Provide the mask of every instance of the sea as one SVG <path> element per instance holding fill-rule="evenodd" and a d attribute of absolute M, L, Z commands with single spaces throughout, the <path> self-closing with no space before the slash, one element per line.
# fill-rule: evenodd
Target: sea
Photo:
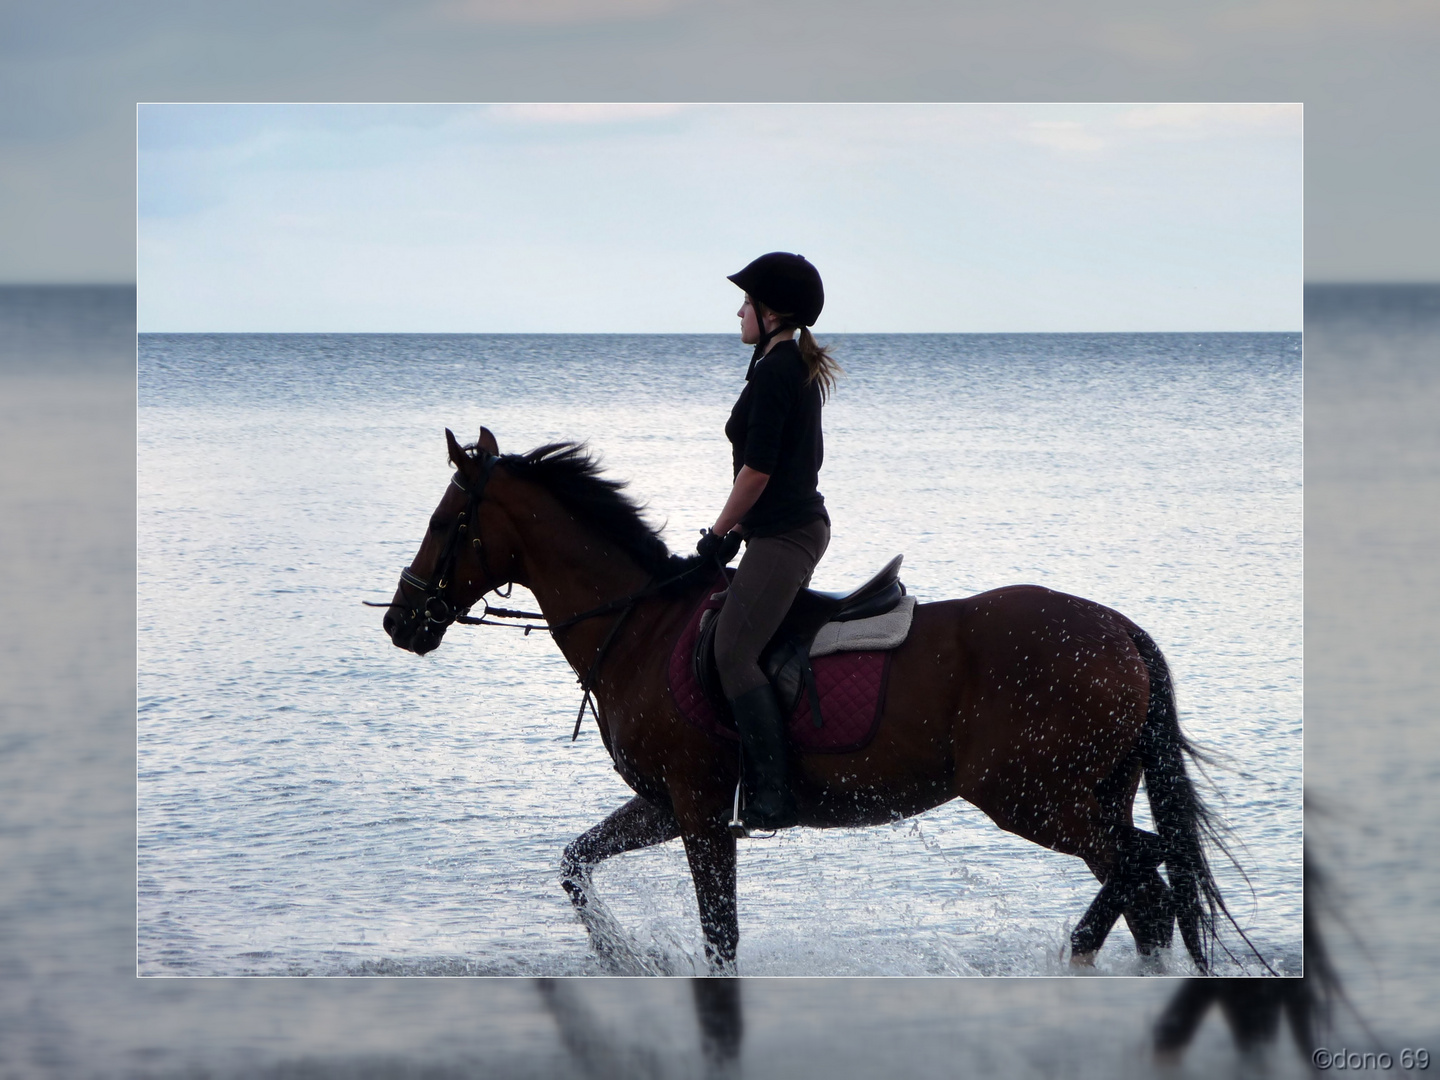
<path fill-rule="evenodd" d="M 473 440 L 484 423 L 507 451 L 582 440 L 647 509 L 673 550 L 686 552 L 726 500 L 731 456 L 722 430 L 750 357 L 735 336 L 140 335 L 139 342 L 138 968 L 144 976 L 345 974 L 604 975 L 555 877 L 562 847 L 630 798 L 593 728 L 571 743 L 576 677 L 547 636 L 459 626 L 424 659 L 392 647 L 365 600 L 388 599 L 448 481 L 444 428 Z M 1213 800 L 1234 836 L 1237 869 L 1217 854 L 1238 924 L 1276 971 L 1301 971 L 1303 561 L 1301 336 L 1296 334 L 854 335 L 832 342 L 845 374 L 825 412 L 826 460 L 821 476 L 834 531 L 814 584 L 829 589 L 859 584 L 896 553 L 905 555 L 905 585 L 923 604 L 1026 581 L 1100 600 L 1146 627 L 1169 655 L 1190 735 L 1217 754 Z M 1099 888 L 1085 864 L 1007 834 L 961 801 L 878 829 L 795 831 L 741 845 L 739 970 L 756 976 L 1066 975 L 1068 934 Z M 677 841 L 603 865 L 596 888 L 646 960 L 629 974 L 706 971 L 684 847 Z M 1122 931 L 1101 955 L 1102 972 L 1136 972 L 1133 942 Z M 1234 933 L 1230 966 L 1242 972 L 1248 950 Z M 521 589 L 508 606 L 535 608 Z M 1188 972 L 1182 949 L 1167 970 Z"/>
<path fill-rule="evenodd" d="M 642 499 L 674 550 L 687 550 L 725 496 L 728 456 L 719 428 L 744 375 L 745 351 L 728 338 L 229 337 L 134 335 L 133 289 L 0 289 L 5 561 L 14 573 L 0 659 L 4 666 L 0 1069 L 13 1076 L 355 1076 L 726 1075 L 1149 1076 L 1148 1028 L 1178 983 L 1138 974 L 1122 928 L 1089 978 L 1060 962 L 1066 934 L 1095 891 L 1081 864 L 1011 837 L 961 802 L 875 830 L 792 831 L 741 849 L 741 969 L 726 1054 L 694 980 L 617 978 L 594 958 L 554 879 L 560 848 L 627 797 L 591 726 L 571 744 L 576 678 L 544 635 L 458 628 L 424 659 L 395 650 L 362 600 L 388 597 L 447 481 L 442 429 L 495 431 L 503 451 L 580 438 Z M 1433 750 L 1437 508 L 1440 288 L 1331 287 L 1308 290 L 1305 341 L 1297 335 L 859 336 L 834 339 L 846 376 L 827 409 L 823 489 L 837 528 L 814 584 L 841 589 L 903 552 L 907 586 L 924 602 L 1028 580 L 1116 606 L 1151 632 L 1170 658 L 1186 731 L 1215 756 L 1204 781 L 1244 872 L 1216 863 L 1235 918 L 1271 964 L 1299 969 L 1299 836 L 1333 879 L 1341 913 L 1329 936 L 1351 1000 L 1336 1037 L 1391 1049 L 1440 1046 Z M 700 935 L 682 857 L 665 846 L 607 863 L 598 890 L 658 973 L 694 970 Z M 1222 1075 L 1237 1059 L 1215 1020 L 1188 1054 L 1181 1075 Z M 1302 1075 L 1304 1064 L 1285 1046 L 1273 1051 L 1276 1075 Z"/>

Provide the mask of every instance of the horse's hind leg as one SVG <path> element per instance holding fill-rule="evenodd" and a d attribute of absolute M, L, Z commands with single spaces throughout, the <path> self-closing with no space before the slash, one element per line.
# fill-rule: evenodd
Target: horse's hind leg
<path fill-rule="evenodd" d="M 1137 952 L 1143 957 L 1156 957 L 1159 949 L 1169 948 L 1172 942 L 1175 919 L 1171 890 L 1156 870 L 1165 857 L 1159 837 L 1147 831 L 1131 828 L 1129 840 L 1121 852 L 1128 885 L 1124 915 L 1136 944 Z"/>
<path fill-rule="evenodd" d="M 1101 889 L 1071 933 L 1071 964 L 1077 966 L 1090 966 L 1109 933 L 1125 909 L 1124 885 L 1118 863 L 1107 870 L 1100 870 L 1092 865 L 1092 870 L 1103 882 Z"/>
<path fill-rule="evenodd" d="M 1124 914 L 1136 945 L 1137 952 L 1143 957 L 1155 957 L 1160 949 L 1170 948 L 1173 938 L 1174 916 L 1170 889 L 1155 868 L 1144 872 L 1132 888 Z"/>
<path fill-rule="evenodd" d="M 1153 956 L 1159 948 L 1168 947 L 1172 939 L 1174 918 L 1169 889 L 1155 870 L 1164 855 L 1157 836 L 1133 827 L 1126 841 L 1118 850 L 1114 864 L 1106 871 L 1091 867 L 1103 881 L 1101 890 L 1071 934 L 1072 964 L 1089 965 L 1119 917 L 1124 914 L 1142 958 Z"/>
<path fill-rule="evenodd" d="M 561 883 L 589 934 L 598 953 L 607 954 L 613 945 L 612 934 L 592 897 L 592 872 L 595 866 L 614 855 L 655 845 L 676 838 L 681 830 L 671 810 L 636 796 L 597 825 L 566 846 L 561 865 Z"/>

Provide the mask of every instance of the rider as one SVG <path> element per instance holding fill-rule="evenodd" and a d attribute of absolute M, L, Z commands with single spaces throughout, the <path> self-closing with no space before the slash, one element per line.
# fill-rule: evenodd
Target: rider
<path fill-rule="evenodd" d="M 795 804 L 786 780 L 786 724 L 773 690 L 757 660 L 824 553 L 830 539 L 830 520 L 816 482 L 823 457 L 821 408 L 841 369 L 809 333 L 823 306 L 823 286 L 817 269 L 801 255 L 772 251 L 728 278 L 746 293 L 740 311 L 742 343 L 755 346 L 744 387 L 725 426 L 735 473 L 733 488 L 712 529 L 703 536 L 697 549 L 705 556 L 721 550 L 727 533 L 736 532 L 747 543 L 716 624 L 715 653 L 720 680 L 737 723 L 750 795 L 745 814 L 747 826 L 772 830 L 795 824 Z"/>

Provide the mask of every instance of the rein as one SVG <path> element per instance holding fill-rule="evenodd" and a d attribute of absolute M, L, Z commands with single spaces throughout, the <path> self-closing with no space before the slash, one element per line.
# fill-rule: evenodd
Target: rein
<path fill-rule="evenodd" d="M 592 699 L 593 691 L 603 661 L 619 630 L 640 600 L 680 581 L 694 571 L 694 567 L 660 582 L 653 581 L 635 592 L 553 624 L 523 626 L 526 637 L 533 629 L 547 629 L 553 635 L 583 621 L 618 611 L 619 615 L 612 625 L 601 645 L 594 661 L 585 676 L 577 678 L 584 693 L 572 734 L 572 742 L 577 740 L 586 707 L 589 706 L 598 726 L 599 718 Z M 487 601 L 485 614 L 506 618 L 546 618 L 543 614 L 490 608 Z M 489 625 L 522 628 L 513 624 L 487 621 L 484 616 L 475 618 L 460 614 L 454 621 L 469 625 Z"/>
<path fill-rule="evenodd" d="M 401 583 L 420 593 L 416 602 L 403 605 L 363 601 L 364 606 L 387 607 L 402 606 L 409 621 L 420 621 L 443 628 L 452 624 L 500 626 L 522 629 L 527 637 L 532 630 L 545 629 L 553 636 L 581 622 L 619 611 L 587 674 L 577 678 L 584 693 L 572 734 L 572 743 L 577 739 L 587 704 L 599 725 L 599 718 L 592 697 L 602 663 L 619 630 L 640 600 L 654 594 L 694 573 L 697 567 L 691 567 L 663 581 L 652 580 L 638 591 L 554 623 L 542 613 L 491 607 L 482 596 L 485 612 L 478 618 L 469 615 L 470 608 L 455 612 L 441 594 L 447 587 L 459 555 L 461 535 L 468 531 L 468 524 L 478 519 L 478 509 L 484 490 L 499 459 L 497 455 L 482 451 L 476 455 L 482 470 L 481 483 L 472 488 L 458 469 L 450 482 L 467 495 L 466 507 L 451 524 L 444 549 L 438 561 L 433 584 L 406 567 L 400 571 Z M 492 575 L 480 539 L 477 534 L 472 541 L 480 556 L 482 569 L 488 580 Z M 544 619 L 546 623 L 522 625 L 491 621 L 488 616 L 513 619 Z M 490 590 L 505 598 L 497 585 Z"/>

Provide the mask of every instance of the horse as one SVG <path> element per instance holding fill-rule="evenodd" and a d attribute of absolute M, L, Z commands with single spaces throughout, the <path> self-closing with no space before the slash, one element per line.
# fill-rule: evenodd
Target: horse
<path fill-rule="evenodd" d="M 915 607 L 909 636 L 893 655 L 877 734 L 856 753 L 793 754 L 789 774 L 802 828 L 884 825 L 961 797 L 984 812 L 1001 828 L 1044 847 L 1081 858 L 1102 886 L 1071 934 L 1071 965 L 1088 966 L 1122 914 L 1140 955 L 1153 967 L 1178 926 L 1188 953 L 1202 974 L 1210 971 L 1221 913 L 1235 926 L 1212 874 L 1207 849 L 1226 850 L 1218 828 L 1186 770 L 1198 753 L 1180 730 L 1170 673 L 1159 647 L 1135 622 L 1095 602 L 1028 584 Z M 532 593 L 559 649 L 582 681 L 606 750 L 634 797 L 564 848 L 560 882 L 599 951 L 603 917 L 592 902 L 592 869 L 611 856 L 681 838 L 693 881 L 710 971 L 734 973 L 739 935 L 736 894 L 736 836 L 726 827 L 740 768 L 732 746 L 685 720 L 668 690 L 667 662 L 695 604 L 717 584 L 717 561 L 672 555 L 618 481 L 605 477 L 583 443 L 551 443 L 526 453 L 501 455 L 494 434 L 482 427 L 476 444 L 464 449 L 449 429 L 444 432 L 453 475 L 383 617 L 393 644 L 420 655 L 439 647 L 447 628 L 491 592 L 519 583 Z M 1131 809 L 1143 776 L 1157 832 L 1136 828 Z"/>

